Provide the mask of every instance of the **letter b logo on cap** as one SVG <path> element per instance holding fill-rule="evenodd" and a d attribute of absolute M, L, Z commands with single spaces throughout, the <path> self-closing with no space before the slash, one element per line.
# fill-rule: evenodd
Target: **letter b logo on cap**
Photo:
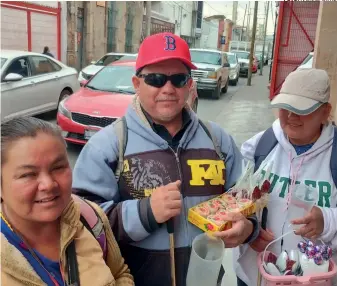
<path fill-rule="evenodd" d="M 165 50 L 174 51 L 176 48 L 176 40 L 171 36 L 167 36 L 166 34 L 165 38 L 166 44 Z"/>

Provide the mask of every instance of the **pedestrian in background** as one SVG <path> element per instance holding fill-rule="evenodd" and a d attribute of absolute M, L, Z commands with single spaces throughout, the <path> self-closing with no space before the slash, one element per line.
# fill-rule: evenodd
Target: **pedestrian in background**
<path fill-rule="evenodd" d="M 256 286 L 258 270 L 256 263 L 258 252 L 264 251 L 268 243 L 289 231 L 289 224 L 301 225 L 294 235 L 288 235 L 278 242 L 272 245 L 269 250 L 278 255 L 283 250 L 296 249 L 298 242 L 302 240 L 301 236 L 311 239 L 317 239 L 332 247 L 334 253 L 333 260 L 337 262 L 336 252 L 337 248 L 337 128 L 333 126 L 329 119 L 332 107 L 329 102 L 330 96 L 330 84 L 328 75 L 324 70 L 314 69 L 296 70 L 289 74 L 284 83 L 279 94 L 271 101 L 271 107 L 279 109 L 279 118 L 273 124 L 271 128 L 256 135 L 243 144 L 241 150 L 245 160 L 260 164 L 263 158 L 268 163 L 273 162 L 271 182 L 272 186 L 268 207 L 267 230 L 261 230 L 259 236 L 251 246 L 247 245 L 238 247 L 234 256 L 236 273 L 241 280 L 239 285 Z M 319 196 L 318 204 L 306 216 L 292 221 L 288 221 L 287 214 L 291 193 L 299 182 L 317 189 Z"/>
<path fill-rule="evenodd" d="M 176 286 L 186 286 L 186 276 L 189 263 L 192 241 L 202 231 L 187 221 L 188 209 L 202 202 L 228 191 L 240 176 L 242 171 L 242 157 L 231 136 L 214 123 L 204 124 L 186 103 L 192 82 L 191 70 L 196 68 L 192 63 L 188 45 L 183 39 L 171 33 L 160 33 L 146 38 L 141 44 L 137 58 L 135 75 L 132 80 L 137 93 L 123 120 L 124 124 L 124 140 L 119 140 L 116 123 L 101 130 L 90 139 L 81 152 L 75 165 L 73 186 L 79 195 L 99 203 L 108 215 L 111 225 L 137 286 L 171 286 L 170 269 L 170 247 L 166 224 L 171 219 L 174 224 L 176 276 Z M 227 248 L 254 241 L 259 231 L 256 218 L 246 218 L 239 214 L 226 218 L 233 221 L 233 229 L 216 234 L 223 239 Z M 214 144 L 213 136 L 219 144 Z"/>
<path fill-rule="evenodd" d="M 122 257 L 118 246 L 110 228 L 108 220 L 103 211 L 96 204 L 83 201 L 82 204 L 89 208 L 98 222 L 95 230 L 103 235 L 102 228 L 104 228 L 104 236 L 105 249 L 101 248 L 97 238 L 90 232 L 94 231 L 85 226 L 90 222 L 83 220 L 82 214 L 86 217 L 77 199 L 76 204 L 71 194 L 72 172 L 68 161 L 65 142 L 58 128 L 42 120 L 28 117 L 11 120 L 1 125 L 1 277 L 2 285 L 14 286 L 25 285 L 50 285 L 59 286 L 63 285 L 100 286 L 129 286 L 134 285 L 130 272 Z"/>
<path fill-rule="evenodd" d="M 49 47 L 47 46 L 45 46 L 43 50 L 43 54 L 47 55 L 54 58 L 54 56 L 50 51 Z"/>

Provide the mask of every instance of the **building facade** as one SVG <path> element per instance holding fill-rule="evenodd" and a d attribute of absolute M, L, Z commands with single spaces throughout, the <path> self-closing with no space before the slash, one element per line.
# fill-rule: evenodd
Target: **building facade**
<path fill-rule="evenodd" d="M 197 17 L 200 17 L 200 13 L 198 13 L 198 7 L 200 10 L 200 4 L 196 1 L 180 2 L 162 1 L 151 1 L 151 25 L 150 34 L 153 34 L 161 32 L 171 32 L 176 34 L 183 38 L 189 45 L 190 47 L 194 47 L 197 38 L 200 37 L 200 31 L 197 30 Z"/>
<path fill-rule="evenodd" d="M 1 1 L 1 49 L 6 49 L 27 51 L 40 52 L 42 53 L 44 46 L 48 46 L 52 54 L 58 59 L 64 62 L 66 61 L 67 38 L 66 29 L 67 22 L 66 19 L 66 2 L 58 1 Z"/>
<path fill-rule="evenodd" d="M 141 40 L 143 16 L 144 12 L 144 1 L 130 1 L 126 2 L 118 1 L 67 1 L 67 12 L 68 10 L 67 25 L 68 44 L 67 47 L 67 61 L 70 66 L 75 66 L 78 70 L 91 62 L 97 60 L 108 52 L 120 52 L 137 53 Z"/>

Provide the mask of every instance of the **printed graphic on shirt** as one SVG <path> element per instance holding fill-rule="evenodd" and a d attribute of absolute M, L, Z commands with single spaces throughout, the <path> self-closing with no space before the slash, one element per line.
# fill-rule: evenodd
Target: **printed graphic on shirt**
<path fill-rule="evenodd" d="M 297 181 L 296 180 L 296 184 L 304 184 L 312 187 L 318 189 L 319 197 L 319 199 L 317 205 L 321 207 L 331 207 L 332 186 L 329 182 L 325 181 L 305 180 L 303 181 L 305 182 Z M 279 197 L 282 198 L 286 198 L 286 197 L 288 193 L 291 182 L 290 178 L 286 177 L 283 177 L 273 173 L 272 172 L 269 178 L 271 182 L 271 184 L 270 193 L 275 191 L 279 192 Z"/>
<path fill-rule="evenodd" d="M 187 163 L 191 168 L 192 179 L 190 181 L 190 186 L 204 186 L 207 179 L 211 185 L 224 185 L 225 181 L 223 177 L 223 171 L 225 168 L 224 162 L 219 160 L 188 160 Z"/>
<path fill-rule="evenodd" d="M 180 151 L 179 161 L 171 150 L 159 150 L 136 154 L 125 156 L 123 173 L 121 174 L 120 187 L 121 196 L 125 199 L 139 199 L 151 196 L 154 190 L 159 187 L 180 180 L 182 181 L 181 192 L 184 197 L 189 196 L 201 196 L 218 195 L 224 193 L 224 188 L 226 175 L 224 162 L 220 160 L 214 150 L 206 149 L 189 149 Z"/>

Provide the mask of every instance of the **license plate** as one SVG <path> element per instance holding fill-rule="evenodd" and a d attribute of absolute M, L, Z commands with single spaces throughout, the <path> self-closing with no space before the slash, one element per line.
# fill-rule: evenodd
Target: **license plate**
<path fill-rule="evenodd" d="M 85 140 L 89 140 L 92 136 L 98 132 L 98 130 L 85 130 L 84 137 Z"/>

